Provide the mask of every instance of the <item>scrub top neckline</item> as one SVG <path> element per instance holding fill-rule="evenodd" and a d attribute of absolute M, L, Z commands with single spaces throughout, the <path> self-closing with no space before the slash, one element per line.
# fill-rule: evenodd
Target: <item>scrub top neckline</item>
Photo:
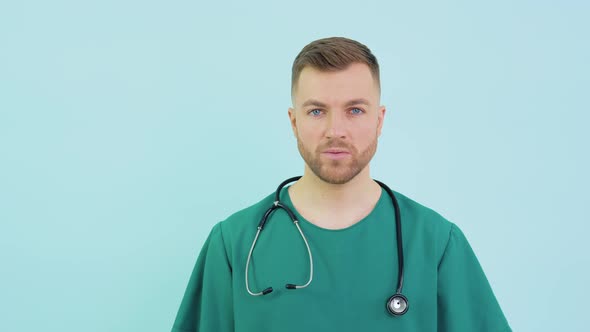
<path fill-rule="evenodd" d="M 336 229 L 330 229 L 319 226 L 311 222 L 304 218 L 294 206 L 289 193 L 288 189 L 290 185 L 283 188 L 280 194 L 280 198 L 282 202 L 290 207 L 297 219 L 299 221 L 321 231 L 334 233 L 347 231 L 352 230 L 361 226 L 365 224 L 373 217 L 380 206 L 385 203 L 383 201 L 387 195 L 388 197 L 387 193 L 385 193 L 383 188 L 381 188 L 381 192 L 379 198 L 377 202 L 370 212 L 364 217 L 360 220 L 353 224 L 344 228 Z"/>

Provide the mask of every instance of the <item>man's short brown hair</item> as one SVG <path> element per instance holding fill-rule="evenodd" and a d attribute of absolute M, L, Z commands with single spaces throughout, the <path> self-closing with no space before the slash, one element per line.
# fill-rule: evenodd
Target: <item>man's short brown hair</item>
<path fill-rule="evenodd" d="M 297 56 L 294 61 L 292 68 L 292 72 L 291 91 L 293 92 L 303 69 L 308 66 L 321 71 L 334 71 L 343 70 L 353 63 L 363 63 L 368 66 L 379 88 L 380 88 L 379 66 L 376 58 L 367 46 L 357 41 L 342 37 L 331 37 L 314 41 L 305 46 Z"/>

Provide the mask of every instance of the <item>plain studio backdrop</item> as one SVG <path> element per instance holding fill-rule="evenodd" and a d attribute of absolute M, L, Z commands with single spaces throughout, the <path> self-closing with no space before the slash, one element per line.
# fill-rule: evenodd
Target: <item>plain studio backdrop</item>
<path fill-rule="evenodd" d="M 194 263 L 213 224 L 269 195 L 283 179 L 303 173 L 303 164 L 288 122 L 291 62 L 303 46 L 315 39 L 343 35 L 360 41 L 370 47 L 381 63 L 382 103 L 388 108 L 371 175 L 446 217 L 463 228 L 484 269 L 505 314 L 515 331 L 587 331 L 589 265 L 589 175 L 589 6 L 587 1 L 324 1 L 258 2 L 244 1 L 4 1 L 0 6 L 0 331 L 168 331 L 172 325 Z"/>

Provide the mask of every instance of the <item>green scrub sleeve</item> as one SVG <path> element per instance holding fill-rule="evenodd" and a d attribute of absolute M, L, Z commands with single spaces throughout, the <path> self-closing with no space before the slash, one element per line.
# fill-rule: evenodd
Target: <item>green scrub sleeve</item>
<path fill-rule="evenodd" d="M 475 254 L 463 233 L 455 224 L 451 224 L 448 242 L 438 267 L 438 331 L 453 332 L 469 331 L 488 332 L 512 331 L 503 313 L 480 264 Z"/>
<path fill-rule="evenodd" d="M 212 229 L 203 246 L 191 275 L 171 332 L 206 332 L 210 331 L 221 332 L 234 331 L 232 292 L 232 270 L 227 256 L 222 233 L 221 223 L 217 223 Z"/>

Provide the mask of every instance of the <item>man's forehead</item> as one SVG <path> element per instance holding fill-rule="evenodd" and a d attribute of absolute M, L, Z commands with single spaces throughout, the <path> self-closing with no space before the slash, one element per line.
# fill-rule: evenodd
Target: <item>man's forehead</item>
<path fill-rule="evenodd" d="M 320 106 L 335 105 L 343 105 L 362 104 L 369 105 L 379 102 L 372 99 L 379 99 L 379 88 L 377 83 L 373 77 L 368 66 L 361 63 L 351 65 L 345 69 L 336 71 L 321 71 L 311 67 L 307 67 L 302 71 L 292 95 L 294 104 L 298 104 L 299 107 L 304 107 L 310 105 Z"/>

